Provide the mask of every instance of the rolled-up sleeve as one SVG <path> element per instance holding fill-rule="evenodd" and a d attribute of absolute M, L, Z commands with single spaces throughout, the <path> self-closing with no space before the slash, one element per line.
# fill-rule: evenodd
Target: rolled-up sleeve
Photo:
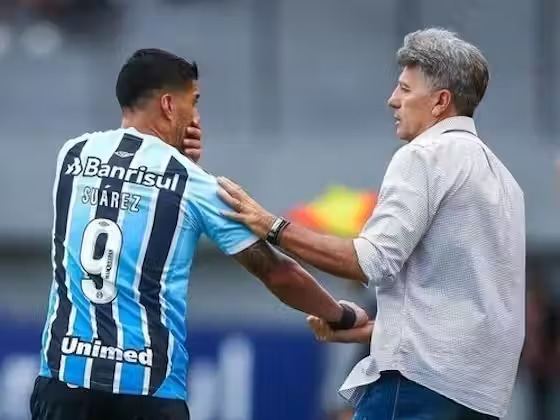
<path fill-rule="evenodd" d="M 368 284 L 381 285 L 391 283 L 423 236 L 431 222 L 439 202 L 437 193 L 434 189 L 438 172 L 437 164 L 428 150 L 409 144 L 398 150 L 389 164 L 380 190 L 378 202 L 371 216 L 359 236 L 354 241 L 354 245 L 360 267 L 368 279 Z"/>

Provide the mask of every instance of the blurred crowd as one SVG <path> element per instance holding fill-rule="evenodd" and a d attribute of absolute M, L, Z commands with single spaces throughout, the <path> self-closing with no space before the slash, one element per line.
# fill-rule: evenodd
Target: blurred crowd
<path fill-rule="evenodd" d="M 526 371 L 527 390 L 533 406 L 535 419 L 555 419 L 560 418 L 560 405 L 558 399 L 560 388 L 560 305 L 552 298 L 553 294 L 546 287 L 540 267 L 529 267 L 527 279 L 528 285 L 527 297 L 526 330 L 526 341 L 522 356 L 522 368 Z"/>
<path fill-rule="evenodd" d="M 45 22 L 53 25 L 60 30 L 70 33 L 81 34 L 96 32 L 102 29 L 105 23 L 110 23 L 110 19 L 105 18 L 115 16 L 118 9 L 114 0 L 3 0 L 0 4 L 0 21 L 11 24 L 34 22 Z M 103 25 L 98 24 L 103 18 Z"/>
<path fill-rule="evenodd" d="M 53 19 L 62 19 L 82 14 L 89 13 L 109 8 L 115 3 L 111 0 L 3 0 L 0 5 L 4 13 L 31 13 L 40 18 Z"/>

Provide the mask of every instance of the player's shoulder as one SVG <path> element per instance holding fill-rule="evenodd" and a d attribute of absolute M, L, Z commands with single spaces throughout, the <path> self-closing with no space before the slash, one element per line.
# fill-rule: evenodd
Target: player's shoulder
<path fill-rule="evenodd" d="M 59 147 L 58 154 L 59 156 L 66 153 L 69 150 L 74 146 L 81 142 L 82 142 L 86 141 L 91 134 L 92 133 L 85 133 L 81 135 L 67 140 Z"/>
<path fill-rule="evenodd" d="M 216 201 L 217 197 L 218 186 L 216 176 L 205 169 L 200 165 L 189 158 L 173 147 L 171 152 L 172 156 L 185 170 L 188 176 L 187 187 L 189 192 L 187 196 L 189 201 L 202 204 Z"/>
<path fill-rule="evenodd" d="M 171 156 L 185 169 L 188 174 L 189 178 L 202 182 L 216 182 L 216 177 L 211 173 L 202 167 L 201 165 L 184 155 L 178 150 L 168 145 L 164 145 L 170 149 Z"/>
<path fill-rule="evenodd" d="M 66 141 L 62 147 L 84 141 L 95 141 L 100 139 L 109 140 L 107 139 L 120 140 L 125 136 L 127 136 L 151 143 L 155 145 L 166 144 L 159 139 L 151 135 L 139 132 L 139 131 L 133 128 L 121 128 L 112 129 L 87 132 Z"/>
<path fill-rule="evenodd" d="M 123 130 L 121 129 L 115 130 L 98 131 L 90 132 L 86 132 L 76 137 L 66 140 L 59 149 L 59 155 L 64 154 L 73 147 L 81 143 L 85 143 L 84 144 L 90 140 L 95 140 L 99 138 L 117 138 L 123 134 Z"/>

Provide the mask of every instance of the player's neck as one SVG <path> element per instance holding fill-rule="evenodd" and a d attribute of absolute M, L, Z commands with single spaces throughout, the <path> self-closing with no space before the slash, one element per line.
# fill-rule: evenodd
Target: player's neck
<path fill-rule="evenodd" d="M 162 130 L 158 128 L 156 124 L 153 124 L 143 119 L 137 118 L 130 116 L 123 115 L 121 126 L 123 128 L 133 128 L 139 132 L 148 135 L 156 137 L 160 139 L 166 143 L 169 143 L 168 138 Z"/>

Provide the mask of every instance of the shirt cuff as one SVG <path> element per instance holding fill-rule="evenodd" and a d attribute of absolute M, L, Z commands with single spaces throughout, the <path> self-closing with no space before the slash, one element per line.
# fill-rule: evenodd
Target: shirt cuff
<path fill-rule="evenodd" d="M 367 278 L 367 282 L 362 284 L 368 288 L 373 279 L 375 275 L 369 262 L 373 253 L 375 253 L 375 248 L 367 239 L 360 237 L 353 239 L 353 243 L 357 258 L 359 264 L 361 269 Z"/>
<path fill-rule="evenodd" d="M 353 243 L 359 264 L 368 281 L 365 287 L 369 287 L 372 283 L 378 285 L 385 282 L 391 283 L 394 279 L 385 275 L 388 271 L 385 266 L 384 261 L 378 248 L 372 244 L 369 240 L 363 237 L 358 237 L 353 240 Z"/>

